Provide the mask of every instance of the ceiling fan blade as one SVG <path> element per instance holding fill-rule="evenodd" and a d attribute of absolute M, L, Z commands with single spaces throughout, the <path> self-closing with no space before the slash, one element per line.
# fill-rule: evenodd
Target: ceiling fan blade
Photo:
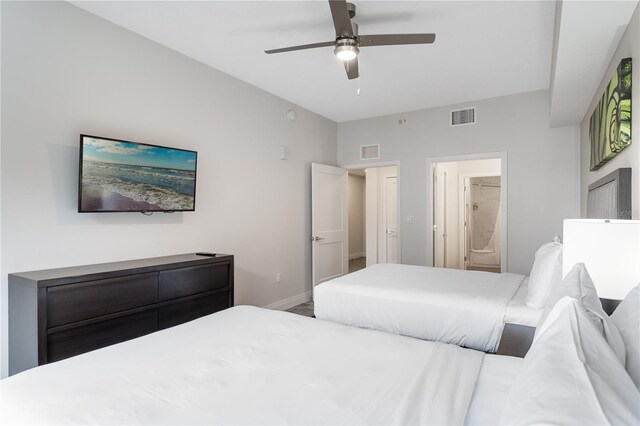
<path fill-rule="evenodd" d="M 359 77 L 359 62 L 358 57 L 348 61 L 344 61 L 344 65 L 349 80 L 354 79 Z"/>
<path fill-rule="evenodd" d="M 373 35 L 366 35 L 358 36 L 359 46 L 362 47 L 373 46 L 396 45 L 419 44 L 429 44 L 434 42 L 436 37 L 435 33 L 427 33 L 423 34 L 395 34 Z"/>
<path fill-rule="evenodd" d="M 333 21 L 336 33 L 336 37 L 353 37 L 354 35 L 346 0 L 329 0 Z"/>
<path fill-rule="evenodd" d="M 269 50 L 265 50 L 265 53 L 270 54 L 286 52 L 293 51 L 309 49 L 317 48 L 322 47 L 334 46 L 336 41 L 327 41 L 329 42 L 324 42 L 302 45 L 294 46 L 283 48 Z"/>

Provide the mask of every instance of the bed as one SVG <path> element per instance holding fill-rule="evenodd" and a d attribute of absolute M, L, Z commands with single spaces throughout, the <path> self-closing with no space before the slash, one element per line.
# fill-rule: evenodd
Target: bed
<path fill-rule="evenodd" d="M 518 274 L 471 271 L 396 264 L 378 264 L 318 285 L 314 290 L 314 305 L 316 318 L 364 328 L 374 329 L 421 339 L 449 343 L 488 352 L 496 352 L 506 323 L 535 328 L 543 309 L 528 307 L 525 302 L 527 294 L 527 277 Z"/>
<path fill-rule="evenodd" d="M 344 424 L 472 424 L 499 417 L 497 391 L 508 392 L 508 379 L 501 384 L 492 380 L 498 370 L 514 370 L 521 360 L 491 355 L 446 344 L 422 341 L 372 330 L 364 330 L 287 313 L 246 306 L 238 306 L 176 327 L 65 360 L 32 369 L 0 381 L 2 423 L 7 424 L 34 423 L 61 424 Z"/>
<path fill-rule="evenodd" d="M 372 330 L 365 330 L 288 313 L 247 306 L 236 307 L 143 337 L 28 370 L 0 381 L 0 424 L 470 424 L 577 423 L 586 418 L 592 423 L 637 424 L 639 420 L 640 394 L 584 309 L 574 300 L 567 297 L 559 312 L 554 308 L 545 322 L 546 328 L 524 359 L 487 354 L 453 345 L 419 340 Z M 540 375 L 561 378 L 543 381 L 542 386 L 554 390 L 551 401 L 541 389 Z M 584 365 L 597 357 L 597 367 Z M 567 380 L 561 377 L 568 370 L 572 375 Z M 587 342 L 575 332 L 586 334 Z M 599 377 L 588 376 L 595 370 Z"/>

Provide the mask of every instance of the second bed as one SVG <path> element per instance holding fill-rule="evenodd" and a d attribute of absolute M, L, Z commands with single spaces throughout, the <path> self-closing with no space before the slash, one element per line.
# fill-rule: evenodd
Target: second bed
<path fill-rule="evenodd" d="M 527 277 L 518 274 L 481 272 L 396 264 L 378 264 L 316 286 L 314 290 L 314 305 L 316 318 L 364 328 L 374 329 L 417 338 L 454 344 L 487 352 L 496 352 L 506 323 L 522 326 L 536 327 L 543 309 L 530 308 L 525 303 L 527 292 Z"/>

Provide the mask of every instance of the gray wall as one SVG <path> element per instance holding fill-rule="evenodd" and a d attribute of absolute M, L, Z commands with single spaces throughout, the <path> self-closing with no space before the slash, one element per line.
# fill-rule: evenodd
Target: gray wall
<path fill-rule="evenodd" d="M 428 187 L 427 158 L 490 152 L 506 151 L 508 158 L 508 264 L 507 271 L 528 274 L 533 262 L 533 255 L 538 246 L 562 231 L 562 219 L 579 216 L 579 130 L 577 126 L 549 128 L 549 91 L 540 91 L 530 93 L 381 117 L 338 124 L 338 162 L 343 165 L 367 163 L 359 160 L 359 145 L 377 143 L 381 144 L 381 161 L 399 160 L 401 199 L 402 264 L 432 265 L 432 248 L 427 242 L 427 213 L 431 208 L 431 191 Z M 449 126 L 449 111 L 456 107 L 477 106 L 478 124 L 453 128 Z M 406 224 L 407 215 L 415 215 L 415 224 Z M 399 126 L 399 118 L 405 118 L 407 122 Z"/>
<path fill-rule="evenodd" d="M 7 373 L 7 273 L 198 251 L 209 251 L 236 254 L 236 304 L 268 305 L 310 291 L 310 162 L 336 163 L 336 124 L 312 113 L 63 2 L 31 3 L 2 2 L 2 39 L 1 252 L 2 290 L 0 294 L 1 352 L 2 377 Z M 78 144 L 79 132 L 195 150 L 199 151 L 196 211 L 192 213 L 158 214 L 149 217 L 138 214 L 77 214 Z M 290 160 L 279 160 L 279 145 L 290 146 Z M 298 119 L 292 123 L 286 119 L 287 110 L 296 109 Z M 282 284 L 275 284 L 276 272 L 282 272 Z"/>
<path fill-rule="evenodd" d="M 640 97 L 640 6 L 638 6 L 633 15 L 596 92 L 581 125 L 581 208 L 582 216 L 586 217 L 588 186 L 592 183 L 621 167 L 632 167 L 632 219 L 640 219 L 640 110 L 638 101 Z M 589 129 L 590 116 L 593 112 L 621 59 L 632 57 L 632 144 L 596 171 L 590 171 L 590 152 Z"/>

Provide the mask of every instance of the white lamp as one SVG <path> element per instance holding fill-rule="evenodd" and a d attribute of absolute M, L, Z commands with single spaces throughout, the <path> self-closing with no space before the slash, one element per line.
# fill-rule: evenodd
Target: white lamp
<path fill-rule="evenodd" d="M 563 224 L 563 277 L 567 274 L 576 263 L 584 263 L 596 287 L 598 294 L 601 298 L 619 300 L 623 299 L 631 289 L 640 282 L 640 221 L 604 219 L 566 219 Z"/>

